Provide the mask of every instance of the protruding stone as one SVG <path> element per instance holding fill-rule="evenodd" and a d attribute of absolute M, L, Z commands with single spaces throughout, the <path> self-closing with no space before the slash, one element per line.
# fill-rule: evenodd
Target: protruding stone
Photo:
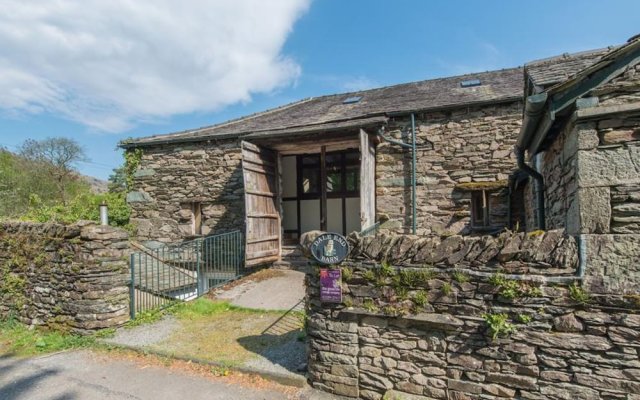
<path fill-rule="evenodd" d="M 576 318 L 574 314 L 567 314 L 557 317 L 553 321 L 555 330 L 562 332 L 578 332 L 583 331 L 584 325 Z"/>

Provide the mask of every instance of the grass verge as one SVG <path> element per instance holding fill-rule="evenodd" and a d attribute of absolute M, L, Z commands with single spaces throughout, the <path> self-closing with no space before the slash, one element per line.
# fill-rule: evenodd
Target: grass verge
<path fill-rule="evenodd" d="M 71 349 L 93 346 L 96 340 L 94 336 L 82 336 L 56 331 L 51 331 L 40 329 L 30 329 L 26 326 L 13 319 L 0 321 L 0 354 L 10 354 L 23 357 Z"/>

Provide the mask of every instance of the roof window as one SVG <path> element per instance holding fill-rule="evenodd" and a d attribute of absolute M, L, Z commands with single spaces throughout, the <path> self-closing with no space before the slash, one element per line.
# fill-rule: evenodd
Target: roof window
<path fill-rule="evenodd" d="M 343 100 L 342 104 L 351 104 L 358 103 L 362 98 L 362 96 L 352 96 Z"/>
<path fill-rule="evenodd" d="M 460 85 L 463 88 L 478 86 L 482 85 L 481 84 L 481 81 L 478 79 L 474 79 L 470 80 L 466 80 L 461 82 Z"/>

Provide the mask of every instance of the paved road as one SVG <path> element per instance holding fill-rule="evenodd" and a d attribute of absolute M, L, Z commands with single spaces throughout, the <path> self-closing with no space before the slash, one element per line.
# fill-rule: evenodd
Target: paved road
<path fill-rule="evenodd" d="M 217 291 L 215 296 L 219 299 L 229 300 L 232 304 L 248 308 L 276 310 L 288 310 L 299 305 L 304 298 L 305 294 L 304 279 L 305 275 L 303 272 L 291 270 L 278 270 L 281 275 L 257 282 L 250 281 L 244 282 L 226 291 Z"/>
<path fill-rule="evenodd" d="M 5 400 L 90 400 L 115 399 L 140 400 L 188 399 L 192 400 L 241 399 L 279 400 L 286 399 L 290 395 L 295 399 L 317 398 L 304 390 L 291 395 L 273 388 L 261 389 L 239 384 L 229 384 L 228 380 L 199 376 L 195 374 L 151 365 L 146 366 L 129 360 L 113 359 L 101 354 L 97 355 L 89 351 L 75 351 L 28 359 L 18 359 L 7 357 L 0 357 L 0 399 Z"/>

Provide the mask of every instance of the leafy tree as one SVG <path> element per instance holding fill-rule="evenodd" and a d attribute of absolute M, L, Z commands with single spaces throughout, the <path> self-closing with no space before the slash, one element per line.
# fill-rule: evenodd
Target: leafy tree
<path fill-rule="evenodd" d="M 121 166 L 113 169 L 113 173 L 109 177 L 109 181 L 108 188 L 109 192 L 115 193 L 122 192 L 127 192 L 127 177 L 126 170 L 125 166 Z"/>
<path fill-rule="evenodd" d="M 75 167 L 78 162 L 87 160 L 87 158 L 83 149 L 77 142 L 68 138 L 59 137 L 40 140 L 27 139 L 21 147 L 19 153 L 24 159 L 29 161 L 38 167 L 53 180 L 57 188 L 59 200 L 64 204 L 68 202 L 69 187 L 73 186 L 73 182 L 78 180 L 78 175 Z"/>

